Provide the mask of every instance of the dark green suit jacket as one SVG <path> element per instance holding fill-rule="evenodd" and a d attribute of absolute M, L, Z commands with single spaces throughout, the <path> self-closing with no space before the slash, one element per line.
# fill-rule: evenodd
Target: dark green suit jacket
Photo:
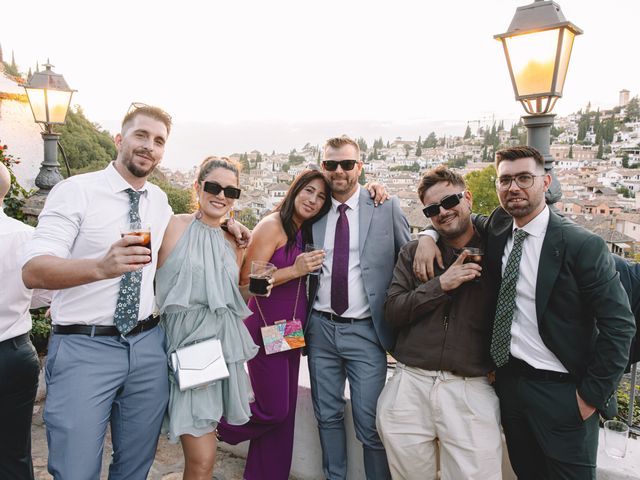
<path fill-rule="evenodd" d="M 611 255 L 603 239 L 550 210 L 549 222 L 540 256 L 536 289 L 536 309 L 539 333 L 547 348 L 555 354 L 568 371 L 578 379 L 578 392 L 587 403 L 597 408 L 606 419 L 616 415 L 615 389 L 627 364 L 630 344 L 635 331 L 635 324 L 627 296 L 621 284 Z M 486 236 L 487 245 L 483 272 L 495 282 L 495 299 L 501 283 L 501 264 L 505 245 L 512 232 L 513 218 L 499 206 L 489 217 L 477 216 L 474 221 L 477 229 Z"/>

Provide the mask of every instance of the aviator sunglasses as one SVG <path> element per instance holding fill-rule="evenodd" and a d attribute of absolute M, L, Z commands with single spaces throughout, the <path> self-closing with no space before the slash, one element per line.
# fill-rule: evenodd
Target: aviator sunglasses
<path fill-rule="evenodd" d="M 440 213 L 440 206 L 446 210 L 451 209 L 458 205 L 465 192 L 465 190 L 456 194 L 447 195 L 441 199 L 440 203 L 436 203 L 432 204 L 426 206 L 423 210 L 424 215 L 428 218 L 436 216 Z"/>
<path fill-rule="evenodd" d="M 214 195 L 218 195 L 222 191 L 224 192 L 224 196 L 229 199 L 238 199 L 241 193 L 241 189 L 232 186 L 222 187 L 219 183 L 212 181 L 205 181 L 203 187 L 204 191 Z"/>
<path fill-rule="evenodd" d="M 339 165 L 343 171 L 348 171 L 353 170 L 357 161 L 355 160 L 342 160 L 338 161 L 334 160 L 324 160 L 322 163 L 324 168 L 328 171 L 336 171 Z"/>

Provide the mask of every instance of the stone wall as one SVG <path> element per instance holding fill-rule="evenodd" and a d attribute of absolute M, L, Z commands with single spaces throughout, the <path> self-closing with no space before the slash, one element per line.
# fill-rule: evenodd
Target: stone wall
<path fill-rule="evenodd" d="M 39 170 L 44 154 L 43 141 L 40 134 L 41 130 L 40 126 L 34 122 L 30 107 L 23 88 L 12 79 L 7 77 L 0 70 L 0 143 L 8 145 L 8 153 L 22 162 L 14 167 L 14 172 L 20 184 L 27 189 L 35 188 L 34 182 Z"/>

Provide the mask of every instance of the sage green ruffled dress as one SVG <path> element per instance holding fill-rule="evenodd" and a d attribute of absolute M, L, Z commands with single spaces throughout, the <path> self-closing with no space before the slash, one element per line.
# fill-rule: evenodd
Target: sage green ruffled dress
<path fill-rule="evenodd" d="M 238 289 L 238 279 L 239 275 L 235 252 L 224 236 L 222 229 L 207 226 L 198 220 L 194 220 L 179 240 L 174 249 L 156 275 L 156 296 L 162 317 L 161 324 L 166 332 L 166 350 L 169 357 L 179 347 L 210 338 L 219 338 L 230 376 L 211 385 L 181 392 L 171 370 L 169 370 L 170 388 L 169 404 L 162 431 L 168 434 L 171 442 L 177 442 L 182 434 L 200 436 L 214 431 L 221 416 L 230 424 L 239 425 L 246 423 L 251 415 L 249 404 L 252 393 L 249 379 L 244 367 L 246 361 L 254 357 L 258 350 L 242 321 L 252 313 L 247 307 Z"/>

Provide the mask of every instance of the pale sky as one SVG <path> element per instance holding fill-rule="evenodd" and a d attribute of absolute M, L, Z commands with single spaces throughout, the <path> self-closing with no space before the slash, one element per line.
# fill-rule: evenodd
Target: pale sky
<path fill-rule="evenodd" d="M 171 113 L 176 124 L 191 122 L 234 123 L 242 122 L 289 123 L 354 121 L 398 125 L 432 121 L 516 118 L 525 113 L 515 100 L 502 49 L 492 35 L 506 31 L 517 7 L 529 1 L 501 0 L 364 0 L 250 0 L 218 1 L 114 0 L 103 2 L 33 0 L 29 2 L 2 2 L 0 40 L 5 59 L 10 61 L 12 49 L 21 70 L 50 58 L 56 72 L 63 74 L 69 85 L 78 90 L 72 102 L 81 104 L 89 118 L 113 128 L 133 100 L 157 105 Z M 568 114 L 591 102 L 593 106 L 612 107 L 618 103 L 618 92 L 625 87 L 634 95 L 640 94 L 640 73 L 638 29 L 640 0 L 559 0 L 564 16 L 586 32 L 576 39 L 563 96 L 558 102 L 554 113 Z"/>

